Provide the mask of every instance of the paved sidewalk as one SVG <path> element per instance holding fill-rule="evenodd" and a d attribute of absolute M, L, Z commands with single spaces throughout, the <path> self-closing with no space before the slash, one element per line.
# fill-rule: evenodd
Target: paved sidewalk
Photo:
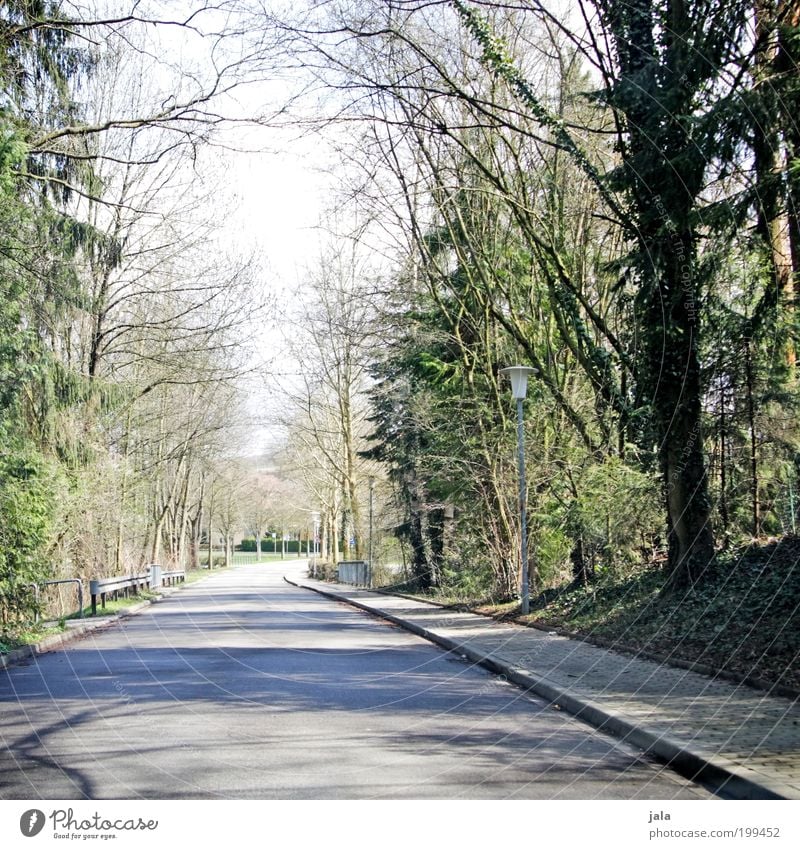
<path fill-rule="evenodd" d="M 708 677 L 698 673 L 624 655 L 569 638 L 400 597 L 384 595 L 344 585 L 287 577 L 286 581 L 348 603 L 389 620 L 489 668 L 604 731 L 623 738 L 658 757 L 689 778 L 711 784 L 727 797 L 764 799 L 800 799 L 800 700 L 771 696 L 750 687 Z"/>

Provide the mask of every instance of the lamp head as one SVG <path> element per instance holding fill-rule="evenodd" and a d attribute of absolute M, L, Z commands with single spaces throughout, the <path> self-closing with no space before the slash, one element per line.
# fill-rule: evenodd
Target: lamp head
<path fill-rule="evenodd" d="M 501 369 L 500 372 L 509 375 L 511 379 L 512 397 L 517 400 L 526 398 L 528 376 L 537 372 L 537 369 L 527 366 L 517 365 Z"/>

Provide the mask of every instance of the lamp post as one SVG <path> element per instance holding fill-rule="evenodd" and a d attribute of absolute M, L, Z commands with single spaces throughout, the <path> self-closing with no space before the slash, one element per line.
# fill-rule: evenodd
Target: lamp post
<path fill-rule="evenodd" d="M 375 478 L 372 476 L 369 477 L 369 524 L 368 547 L 368 586 L 371 587 L 372 571 L 373 533 L 373 498 L 375 482 Z"/>
<path fill-rule="evenodd" d="M 313 559 L 312 576 L 316 578 L 316 572 L 318 548 L 318 535 L 319 529 L 320 513 L 314 510 L 311 514 L 313 525 L 313 544 L 312 548 L 313 552 Z"/>
<path fill-rule="evenodd" d="M 501 369 L 501 373 L 509 374 L 511 381 L 512 395 L 517 404 L 517 424 L 520 532 L 521 580 L 521 611 L 523 615 L 529 614 L 530 602 L 530 596 L 528 562 L 526 492 L 523 414 L 523 404 L 527 391 L 527 380 L 529 375 L 537 372 L 535 368 L 518 365 Z"/>

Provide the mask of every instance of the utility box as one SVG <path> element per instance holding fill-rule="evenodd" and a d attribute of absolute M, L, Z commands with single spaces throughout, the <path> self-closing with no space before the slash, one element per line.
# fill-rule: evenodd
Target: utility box
<path fill-rule="evenodd" d="M 356 586 L 370 586 L 370 573 L 369 564 L 365 561 L 341 561 L 338 565 L 337 580 L 341 583 L 350 584 Z"/>

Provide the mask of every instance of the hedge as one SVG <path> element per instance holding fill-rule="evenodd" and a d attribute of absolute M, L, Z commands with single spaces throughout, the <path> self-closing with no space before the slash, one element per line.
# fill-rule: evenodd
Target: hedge
<path fill-rule="evenodd" d="M 283 544 L 280 539 L 264 538 L 261 541 L 261 551 L 265 553 L 280 553 L 283 549 L 287 553 L 309 553 L 311 542 L 306 540 L 287 540 L 285 543 L 285 549 L 281 547 Z M 236 546 L 236 550 L 242 552 L 256 552 L 256 540 L 251 538 L 243 540 L 241 544 Z"/>

